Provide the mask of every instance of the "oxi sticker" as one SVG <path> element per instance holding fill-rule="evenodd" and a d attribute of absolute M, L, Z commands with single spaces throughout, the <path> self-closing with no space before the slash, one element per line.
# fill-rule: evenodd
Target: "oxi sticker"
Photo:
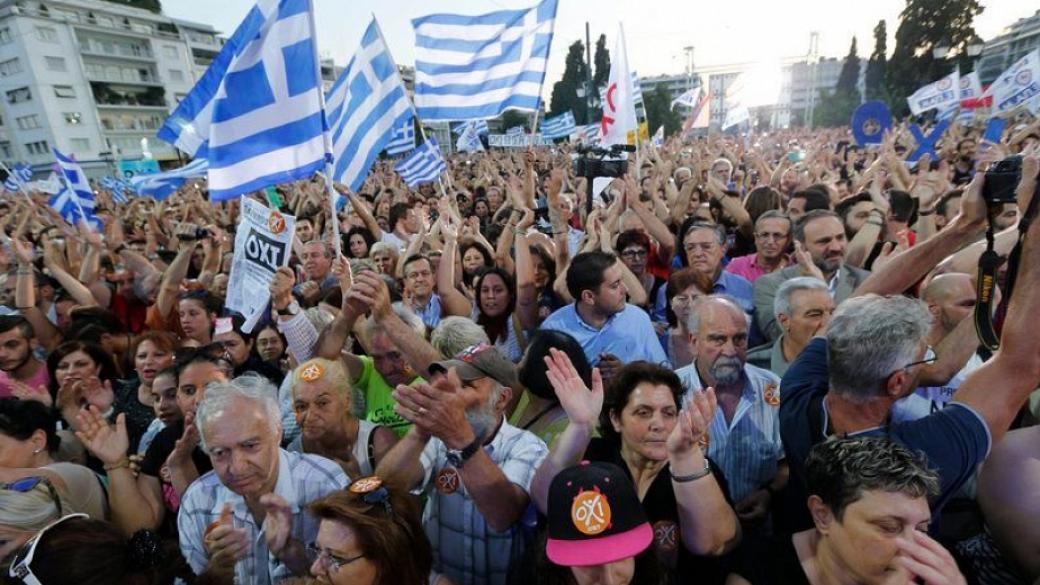
<path fill-rule="evenodd" d="M 352 483 L 349 488 L 350 492 L 361 494 L 372 492 L 379 488 L 382 484 L 382 479 L 373 476 L 359 479 Z"/>
<path fill-rule="evenodd" d="M 779 388 L 777 384 L 767 384 L 764 388 L 763 393 L 763 397 L 766 403 L 772 406 L 778 406 L 780 403 Z"/>
<path fill-rule="evenodd" d="M 273 210 L 268 219 L 268 227 L 271 232 L 276 235 L 281 234 L 286 228 L 286 223 L 284 218 L 281 213 Z"/>
<path fill-rule="evenodd" d="M 598 491 L 583 491 L 574 498 L 571 511 L 571 518 L 574 525 L 581 533 L 591 536 L 599 534 L 609 527 L 611 518 L 611 509 L 607 498 Z"/>
<path fill-rule="evenodd" d="M 313 382 L 323 377 L 324 373 L 323 367 L 317 363 L 311 363 L 304 366 L 300 373 L 300 378 L 306 382 Z"/>
<path fill-rule="evenodd" d="M 447 467 L 437 474 L 435 481 L 436 488 L 441 494 L 448 495 L 455 493 L 458 490 L 460 481 L 459 475 L 456 469 L 452 467 Z"/>
<path fill-rule="evenodd" d="M 679 527 L 675 522 L 664 520 L 653 523 L 653 532 L 654 540 L 658 548 L 663 552 L 672 552 L 676 550 L 679 540 Z"/>

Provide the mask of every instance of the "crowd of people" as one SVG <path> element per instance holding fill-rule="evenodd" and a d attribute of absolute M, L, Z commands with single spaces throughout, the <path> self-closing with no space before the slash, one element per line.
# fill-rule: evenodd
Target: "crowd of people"
<path fill-rule="evenodd" d="M 574 171 L 572 145 L 452 155 L 442 180 L 410 190 L 384 159 L 356 192 L 335 185 L 347 203 L 334 213 L 322 175 L 251 196 L 296 218 L 291 258 L 270 277 L 269 307 L 256 325 L 224 307 L 229 289 L 242 285 L 231 271 L 240 202 L 210 203 L 204 181 L 192 181 L 162 202 L 138 196 L 119 204 L 105 188 L 97 188 L 100 229 L 66 223 L 37 192 L 0 194 L 0 581 L 30 585 L 187 583 L 387 585 L 568 584 L 1004 584 L 1040 582 L 1040 356 L 1033 335 L 1040 325 L 1040 228 L 1030 214 L 1040 169 L 1040 120 L 1018 118 L 998 143 L 981 142 L 981 125 L 952 125 L 929 155 L 908 163 L 917 146 L 904 122 L 873 147 L 857 147 L 848 128 L 672 138 L 659 146 L 643 145 L 623 176 L 591 185 Z M 993 203 L 987 169 L 1012 155 L 1022 168 L 1012 197 Z M 977 266 L 995 253 L 1002 260 L 994 289 L 981 284 Z M 1000 335 L 999 349 L 981 339 L 975 321 L 991 319 Z"/>

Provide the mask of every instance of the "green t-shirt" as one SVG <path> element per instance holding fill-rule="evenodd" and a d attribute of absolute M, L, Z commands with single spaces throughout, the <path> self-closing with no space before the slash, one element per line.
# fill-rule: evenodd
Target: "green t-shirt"
<path fill-rule="evenodd" d="M 391 428 L 399 437 L 403 437 L 411 427 L 411 423 L 397 414 L 394 410 L 395 402 L 392 396 L 392 389 L 385 381 L 375 368 L 372 358 L 367 356 L 358 356 L 363 365 L 363 371 L 356 383 L 357 388 L 361 391 L 365 398 L 365 420 L 383 426 Z M 413 385 L 425 381 L 420 377 L 416 377 L 409 385 Z"/>

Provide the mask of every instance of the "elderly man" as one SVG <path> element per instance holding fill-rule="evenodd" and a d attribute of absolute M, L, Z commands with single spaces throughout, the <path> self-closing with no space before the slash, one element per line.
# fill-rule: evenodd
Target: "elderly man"
<path fill-rule="evenodd" d="M 811 277 L 795 277 L 783 283 L 778 290 L 774 302 L 774 315 L 783 332 L 779 338 L 775 341 L 751 350 L 746 358 L 749 364 L 768 370 L 781 377 L 785 374 L 790 364 L 801 352 L 813 337 L 821 333 L 826 327 L 834 310 L 834 301 L 831 297 L 827 285 L 818 279 Z"/>
<path fill-rule="evenodd" d="M 726 253 L 726 236 L 724 230 L 716 224 L 694 221 L 689 226 L 682 239 L 683 251 L 688 266 L 708 276 L 714 283 L 713 289 L 715 293 L 725 294 L 736 300 L 744 311 L 750 315 L 754 313 L 754 305 L 752 301 L 753 285 L 745 278 L 734 273 L 723 270 L 722 260 Z"/>
<path fill-rule="evenodd" d="M 599 364 L 608 379 L 613 370 L 625 363 L 640 360 L 666 365 L 668 361 L 647 313 L 635 306 L 626 303 L 627 290 L 622 280 L 622 270 L 618 258 L 612 253 L 594 251 L 577 255 L 567 270 L 566 279 L 568 290 L 577 302 L 557 310 L 544 321 L 541 328 L 562 331 L 572 335 L 581 345 L 590 364 Z"/>
<path fill-rule="evenodd" d="M 332 259 L 334 254 L 330 247 L 319 239 L 307 241 L 303 246 L 300 259 L 303 267 L 304 280 L 296 285 L 293 290 L 294 294 L 305 299 L 311 304 L 315 303 L 321 295 L 339 283 L 331 271 Z"/>
<path fill-rule="evenodd" d="M 319 522 L 302 511 L 307 504 L 345 487 L 350 481 L 338 464 L 319 456 L 288 452 L 279 448 L 281 437 L 280 413 L 276 388 L 264 377 L 246 375 L 229 382 L 213 384 L 198 405 L 196 421 L 202 445 L 213 465 L 213 471 L 199 478 L 184 495 L 178 517 L 180 548 L 195 573 L 240 583 L 271 584 L 291 577 L 308 575 L 310 563 L 306 548 L 316 537 Z"/>
<path fill-rule="evenodd" d="M 791 220 L 777 210 L 768 210 L 756 219 L 754 233 L 756 252 L 748 255 L 733 258 L 726 267 L 726 271 L 740 276 L 753 283 L 761 277 L 784 268 L 793 262 L 787 251 L 790 242 Z"/>
<path fill-rule="evenodd" d="M 723 297 L 713 295 L 699 299 L 687 321 L 696 354 L 695 362 L 676 371 L 687 392 L 699 392 L 708 387 L 714 387 L 719 406 L 711 423 L 707 456 L 720 465 L 729 484 L 729 491 L 739 518 L 745 521 L 763 520 L 771 506 L 772 495 L 786 484 L 787 473 L 779 427 L 780 379 L 770 372 L 746 363 L 748 324 L 743 312 L 735 303 Z"/>
<path fill-rule="evenodd" d="M 434 567 L 458 585 L 505 584 L 511 568 L 522 556 L 524 543 L 520 521 L 529 502 L 530 481 L 549 450 L 534 434 L 511 426 L 503 417 L 514 390 L 519 388 L 513 364 L 494 347 L 484 344 L 465 349 L 454 359 L 435 363 L 430 370 L 436 372 L 433 385 L 398 386 L 394 394 L 397 412 L 412 422 L 414 427 L 384 458 L 377 471 L 380 476 L 401 479 L 405 485 L 421 487 L 429 498 L 425 529 L 434 549 Z"/>
<path fill-rule="evenodd" d="M 850 297 L 853 291 L 869 276 L 869 272 L 846 264 L 844 258 L 847 242 L 845 228 L 840 217 L 836 213 L 826 210 L 813 210 L 794 223 L 793 234 L 795 241 L 802 245 L 827 284 L 836 305 Z M 776 340 L 782 332 L 773 311 L 777 289 L 784 281 L 799 276 L 809 276 L 800 265 L 793 265 L 758 279 L 754 285 L 754 304 L 756 321 L 762 333 L 770 340 Z"/>
<path fill-rule="evenodd" d="M 434 290 L 436 282 L 436 274 L 428 257 L 420 254 L 414 254 L 405 259 L 402 266 L 402 271 L 404 279 L 404 291 L 405 297 L 410 299 L 410 308 L 421 317 L 423 322 L 427 328 L 432 329 L 436 327 L 440 321 L 443 313 L 441 298 Z"/>

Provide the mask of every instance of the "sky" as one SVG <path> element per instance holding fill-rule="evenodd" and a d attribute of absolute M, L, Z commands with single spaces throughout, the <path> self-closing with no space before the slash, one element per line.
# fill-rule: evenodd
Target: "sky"
<path fill-rule="evenodd" d="M 889 55 L 894 47 L 894 35 L 905 0 L 802 0 L 779 2 L 764 0 L 729 0 L 706 2 L 702 0 L 560 0 L 543 96 L 548 97 L 553 83 L 561 77 L 568 46 L 585 35 L 585 22 L 589 21 L 593 44 L 601 33 L 607 35 L 607 46 L 613 54 L 619 23 L 623 23 L 631 70 L 642 76 L 685 73 L 686 60 L 683 47 L 693 46 L 696 67 L 745 62 L 774 62 L 781 58 L 807 54 L 811 31 L 819 31 L 821 56 L 842 58 L 847 54 L 852 37 L 857 37 L 859 57 L 869 57 L 873 49 L 873 28 L 880 19 L 887 20 Z M 412 0 L 314 0 L 319 51 L 323 57 L 332 57 L 338 65 L 344 65 L 355 51 L 365 28 L 373 13 L 378 20 L 397 64 L 414 64 L 412 18 L 438 12 L 475 14 L 534 5 L 537 0 L 453 0 L 440 2 Z M 256 0 L 162 0 L 164 12 L 174 17 L 210 24 L 227 36 L 234 30 Z M 980 0 L 985 11 L 975 19 L 976 32 L 987 41 L 1017 20 L 1031 15 L 1038 9 L 1035 0 Z"/>

